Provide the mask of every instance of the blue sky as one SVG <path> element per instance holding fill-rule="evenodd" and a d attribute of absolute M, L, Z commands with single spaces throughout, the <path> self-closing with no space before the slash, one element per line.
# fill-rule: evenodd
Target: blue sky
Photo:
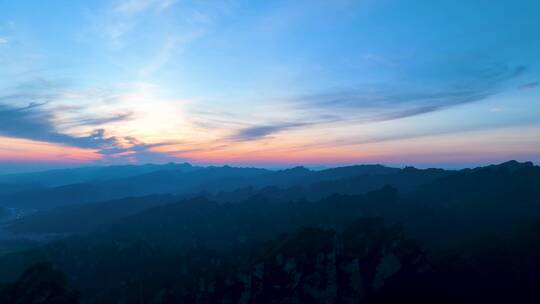
<path fill-rule="evenodd" d="M 540 24 L 539 1 L 185 1 L 177 0 L 59 1 L 0 0 L 0 168 L 179 161 L 268 166 L 305 165 L 332 165 L 370 162 L 419 165 L 464 166 L 514 159 L 540 161 Z"/>

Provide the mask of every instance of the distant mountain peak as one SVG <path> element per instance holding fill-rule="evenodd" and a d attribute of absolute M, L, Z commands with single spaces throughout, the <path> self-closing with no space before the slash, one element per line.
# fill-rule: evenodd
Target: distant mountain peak
<path fill-rule="evenodd" d="M 282 171 L 286 172 L 307 172 L 311 171 L 311 170 L 303 166 L 295 166 L 297 167 L 289 168 Z"/>
<path fill-rule="evenodd" d="M 503 168 L 511 170 L 515 170 L 520 169 L 526 167 L 531 167 L 534 165 L 533 163 L 529 161 L 523 162 L 519 162 L 515 160 L 512 160 L 505 162 L 494 166 L 498 168 Z"/>

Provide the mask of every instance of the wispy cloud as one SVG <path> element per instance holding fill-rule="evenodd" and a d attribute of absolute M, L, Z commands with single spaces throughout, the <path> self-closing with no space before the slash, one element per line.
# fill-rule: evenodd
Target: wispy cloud
<path fill-rule="evenodd" d="M 9 41 L 7 38 L 0 37 L 0 45 L 7 44 Z"/>
<path fill-rule="evenodd" d="M 292 121 L 277 123 L 264 123 L 252 125 L 238 130 L 229 139 L 236 141 L 247 141 L 256 140 L 295 129 L 339 122 L 353 125 L 402 119 L 419 115 L 443 110 L 452 107 L 481 101 L 511 88 L 509 83 L 526 73 L 527 67 L 522 65 L 511 67 L 504 64 L 497 63 L 469 69 L 469 73 L 455 76 L 456 79 L 444 79 L 440 85 L 417 85 L 413 86 L 401 85 L 361 85 L 354 87 L 304 95 L 286 99 L 286 103 L 292 106 L 291 113 L 297 113 Z M 322 115 L 329 117 L 325 119 L 313 119 Z M 468 79 L 464 83 L 461 79 Z"/>
<path fill-rule="evenodd" d="M 242 129 L 236 132 L 230 139 L 234 141 L 245 141 L 256 140 L 267 136 L 272 134 L 291 129 L 305 126 L 310 123 L 280 123 L 276 124 L 257 126 L 253 126 Z"/>
<path fill-rule="evenodd" d="M 133 77 L 146 79 L 151 77 L 172 61 L 179 58 L 180 53 L 194 41 L 205 35 L 207 31 L 213 24 L 214 17 L 220 13 L 212 9 L 212 5 L 206 3 L 177 1 L 173 0 L 123 0 L 115 2 L 104 9 L 96 12 L 90 16 L 92 33 L 99 38 L 99 42 L 111 50 L 121 51 L 128 48 L 138 52 L 144 49 L 144 55 L 135 62 L 130 61 L 131 56 L 118 58 L 114 63 L 123 69 L 133 73 Z"/>
<path fill-rule="evenodd" d="M 79 137 L 73 136 L 59 132 L 55 127 L 53 114 L 42 107 L 46 104 L 42 104 L 32 103 L 23 107 L 12 107 L 4 104 L 0 104 L 0 134 L 4 136 L 34 140 L 68 145 L 83 148 L 87 148 L 98 149 L 104 146 L 114 144 L 114 138 L 106 137 L 103 129 L 95 130 L 91 135 Z"/>
<path fill-rule="evenodd" d="M 104 161 L 110 163 L 128 161 L 134 163 L 156 163 L 186 160 L 177 156 L 176 156 L 154 151 L 155 148 L 178 144 L 178 142 L 166 142 L 149 144 L 141 141 L 133 136 L 126 136 L 121 138 L 116 138 L 117 144 L 113 146 L 103 149 L 99 152 L 104 156 Z"/>
<path fill-rule="evenodd" d="M 95 126 L 106 125 L 111 123 L 118 122 L 127 121 L 132 119 L 134 115 L 132 111 L 128 111 L 120 113 L 109 114 L 98 116 L 86 116 L 78 117 L 75 121 L 68 123 L 72 126 Z"/>
<path fill-rule="evenodd" d="M 534 81 L 536 82 L 531 82 L 523 84 L 518 87 L 521 89 L 531 89 L 536 88 L 540 86 L 540 81 Z"/>
<path fill-rule="evenodd" d="M 319 126 L 323 124 L 329 124 L 337 122 L 341 120 L 340 117 L 329 115 L 321 115 L 315 119 L 309 120 L 299 119 L 298 121 L 278 122 L 269 122 L 256 124 L 252 124 L 245 126 L 243 126 L 235 131 L 233 135 L 228 137 L 227 140 L 235 142 L 253 141 L 265 138 L 278 133 L 313 126 Z"/>
<path fill-rule="evenodd" d="M 338 90 L 317 94 L 299 96 L 291 101 L 303 107 L 309 107 L 331 109 L 344 109 L 361 114 L 368 112 L 373 114 L 370 120 L 388 120 L 417 115 L 443 109 L 449 107 L 479 101 L 498 93 L 505 89 L 507 82 L 525 73 L 527 67 L 521 66 L 502 70 L 487 69 L 475 76 L 475 81 L 454 87 L 452 82 L 439 88 L 421 87 L 408 89 L 400 87 L 380 86 L 361 86 L 357 88 Z"/>
<path fill-rule="evenodd" d="M 145 78 L 149 76 L 163 68 L 182 48 L 199 37 L 202 36 L 203 32 L 202 30 L 194 30 L 185 33 L 181 35 L 170 36 L 165 39 L 161 46 L 156 53 L 139 71 L 137 76 Z"/>
<path fill-rule="evenodd" d="M 149 9 L 154 9 L 161 10 L 166 9 L 172 6 L 177 0 L 124 0 L 117 2 L 113 9 L 116 12 L 123 14 L 130 15 L 139 13 Z"/>
<path fill-rule="evenodd" d="M 105 12 L 101 15 L 95 17 L 96 25 L 96 32 L 101 36 L 105 38 L 110 45 L 116 48 L 120 48 L 126 45 L 125 37 L 136 28 L 138 24 L 142 21 L 145 13 L 152 12 L 160 13 L 171 7 L 175 4 L 176 0 L 122 0 L 116 2 Z"/>
<path fill-rule="evenodd" d="M 364 88 L 336 91 L 299 97 L 296 101 L 301 105 L 305 105 L 317 108 L 323 108 L 367 110 L 373 110 L 382 109 L 391 111 L 387 119 L 406 117 L 408 112 L 410 116 L 436 110 L 454 105 L 477 101 L 496 92 L 484 89 L 475 89 L 463 90 L 459 89 L 453 90 L 433 92 L 425 91 L 410 91 L 397 88 L 371 88 Z M 393 109 L 404 107 L 405 111 L 394 112 Z M 376 115 L 373 120 L 379 120 Z"/>

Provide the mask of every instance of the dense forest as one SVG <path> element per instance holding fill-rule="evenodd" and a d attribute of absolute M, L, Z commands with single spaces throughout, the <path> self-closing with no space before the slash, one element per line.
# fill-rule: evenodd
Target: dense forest
<path fill-rule="evenodd" d="M 379 165 L 361 165 L 313 171 L 302 167 L 276 171 L 252 168 L 220 167 L 199 167 L 185 164 L 97 167 L 0 176 L 0 303 L 411 303 L 538 303 L 540 297 L 536 290 L 540 277 L 540 166 L 510 161 L 502 164 L 462 170 L 391 168 Z"/>

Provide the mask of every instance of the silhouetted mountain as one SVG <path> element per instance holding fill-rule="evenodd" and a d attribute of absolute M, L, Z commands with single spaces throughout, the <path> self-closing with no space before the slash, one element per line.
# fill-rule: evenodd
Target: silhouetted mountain
<path fill-rule="evenodd" d="M 359 165 L 357 166 L 352 166 L 328 169 L 317 171 L 310 170 L 304 167 L 299 167 L 273 172 L 260 176 L 250 184 L 250 186 L 263 187 L 267 186 L 286 187 L 304 186 L 325 181 L 332 181 L 359 176 L 385 175 L 386 174 L 397 173 L 401 169 L 385 167 L 380 165 Z"/>
<path fill-rule="evenodd" d="M 136 197 L 59 208 L 31 214 L 4 228 L 8 230 L 29 233 L 57 232 L 80 234 L 34 248 L 0 255 L 0 281 L 12 281 L 27 268 L 39 262 L 48 262 L 67 275 L 69 282 L 81 292 L 83 302 L 90 303 L 295 303 L 394 303 L 399 301 L 414 303 L 433 303 L 526 302 L 537 299 L 535 289 L 540 271 L 540 201 L 539 197 L 540 167 L 512 161 L 498 165 L 455 171 L 407 168 L 397 169 L 380 166 L 357 166 L 318 171 L 299 167 L 287 170 L 273 171 L 245 168 L 211 167 L 185 172 L 174 170 L 160 171 L 104 182 L 89 183 L 97 193 L 110 188 L 110 194 L 157 192 L 177 194 Z"/>
<path fill-rule="evenodd" d="M 497 165 L 491 165 L 483 168 L 483 167 L 476 168 L 476 170 L 482 170 L 487 168 L 492 169 L 503 169 L 511 171 L 514 171 L 518 169 L 529 168 L 534 166 L 535 165 L 531 162 L 519 162 L 515 160 L 511 160 Z"/>
<path fill-rule="evenodd" d="M 304 199 L 314 201 L 336 193 L 343 194 L 354 195 L 361 194 L 378 189 L 386 185 L 390 185 L 404 192 L 411 191 L 419 186 L 432 181 L 438 178 L 452 173 L 452 171 L 437 169 L 429 169 L 421 170 L 410 167 L 403 169 L 390 168 L 374 165 L 376 166 L 355 166 L 332 169 L 316 172 L 307 171 L 312 175 L 294 183 L 293 186 L 287 186 L 283 183 L 281 187 L 274 185 L 261 188 L 252 186 L 241 188 L 228 192 L 220 192 L 211 196 L 214 200 L 227 202 L 245 200 L 254 195 L 261 194 L 274 200 L 283 200 L 287 201 Z M 282 171 L 277 174 L 283 174 Z"/>
<path fill-rule="evenodd" d="M 180 164 L 170 163 L 161 165 L 150 164 L 142 165 L 126 165 L 98 167 L 87 167 L 68 169 L 61 169 L 30 173 L 10 174 L 0 175 L 0 184 L 13 185 L 38 185 L 42 187 L 55 187 L 70 184 L 75 184 L 93 181 L 104 181 L 121 178 L 125 178 L 148 173 L 158 171 L 168 171 L 170 170 L 187 172 L 199 169 L 187 163 Z"/>
<path fill-rule="evenodd" d="M 416 303 L 534 303 L 538 301 L 539 297 L 536 290 L 537 283 L 540 279 L 540 217 L 518 225 L 509 231 L 504 236 L 492 235 L 487 238 L 476 239 L 460 246 L 432 257 L 429 267 L 424 272 L 406 276 L 398 280 L 389 280 L 378 293 L 375 303 L 394 303 L 399 302 Z"/>
<path fill-rule="evenodd" d="M 8 231 L 16 233 L 56 233 L 63 234 L 86 233 L 108 225 L 119 219 L 135 214 L 143 210 L 160 205 L 175 202 L 178 198 L 171 195 L 151 195 L 134 198 L 125 198 L 117 200 L 81 205 L 60 207 L 50 210 L 38 212 L 14 221 L 10 226 L 6 227 Z"/>
<path fill-rule="evenodd" d="M 51 258 L 72 277 L 71 282 L 82 291 L 86 301 L 98 303 L 139 302 L 149 303 L 153 302 L 162 303 L 172 302 L 207 303 L 221 302 L 227 299 L 235 303 L 246 297 L 250 303 L 264 303 L 289 302 L 295 299 L 303 303 L 309 300 L 322 303 L 335 302 L 339 299 L 356 301 L 370 298 L 372 293 L 380 288 L 388 278 L 420 270 L 424 262 L 423 253 L 417 243 L 407 240 L 397 227 L 385 227 L 380 220 L 363 219 L 355 222 L 341 234 L 333 230 L 314 228 L 306 228 L 290 235 L 282 235 L 253 251 L 236 251 L 232 254 L 197 249 L 180 254 L 173 251 L 164 251 L 145 242 L 125 241 L 91 243 L 76 240 L 64 245 L 59 244 L 49 248 L 47 252 L 57 254 Z M 69 256 L 60 257 L 69 252 Z"/>
<path fill-rule="evenodd" d="M 424 201 L 429 205 L 439 204 L 448 206 L 461 203 L 465 200 L 469 201 L 473 200 L 490 198 L 493 199 L 500 199 L 496 195 L 503 193 L 514 192 L 515 195 L 519 191 L 533 191 L 534 186 L 539 180 L 540 167 L 534 166 L 530 163 L 519 163 L 512 161 L 506 163 L 473 169 L 466 169 L 433 181 L 419 188 L 414 198 Z"/>
<path fill-rule="evenodd" d="M 4 195 L 7 194 L 20 192 L 34 190 L 45 188 L 46 187 L 35 184 L 25 184 L 27 183 L 19 184 L 12 184 L 6 183 L 4 184 L 0 184 L 0 195 Z"/>
<path fill-rule="evenodd" d="M 201 280 L 184 278 L 166 290 L 166 300 L 172 302 L 207 303 L 229 302 L 235 303 L 357 303 L 370 300 L 373 293 L 384 285 L 384 281 L 399 276 L 404 272 L 413 273 L 420 270 L 425 262 L 420 249 L 393 227 L 385 227 L 380 220 L 360 220 L 355 223 L 342 234 L 335 231 L 316 228 L 304 228 L 293 234 L 281 236 L 267 245 L 268 249 L 264 251 L 245 267 L 239 267 L 224 271 L 218 266 L 213 275 L 207 274 L 204 278 L 204 283 L 200 284 Z"/>
<path fill-rule="evenodd" d="M 8 209 L 1 207 L 0 208 L 0 221 L 5 219 L 9 217 L 11 213 L 10 213 Z"/>
<path fill-rule="evenodd" d="M 153 248 L 183 252 L 202 247 L 222 251 L 242 250 L 271 239 L 278 234 L 295 230 L 303 226 L 313 226 L 334 227 L 341 229 L 358 217 L 369 215 L 370 206 L 395 203 L 388 197 L 395 197 L 395 191 L 389 188 L 382 191 L 388 194 L 375 193 L 364 196 L 335 196 L 316 202 L 301 201 L 297 202 L 279 203 L 268 201 L 262 197 L 256 197 L 241 203 L 220 204 L 203 198 L 191 199 L 172 204 L 155 207 L 118 221 L 108 229 L 97 234 L 71 239 L 32 252 L 9 255 L 20 262 L 11 261 L 4 265 L 0 258 L 0 276 L 18 272 L 45 257 L 57 263 L 61 261 L 68 262 L 64 255 L 72 250 L 85 252 L 103 244 L 129 243 L 142 241 Z M 80 263 L 79 253 L 73 252 L 72 257 Z"/>
<path fill-rule="evenodd" d="M 25 304 L 29 303 L 74 304 L 79 303 L 79 297 L 78 293 L 70 290 L 66 287 L 67 281 L 65 275 L 57 270 L 53 269 L 52 265 L 48 264 L 38 264 L 29 268 L 13 283 L 0 286 L 0 303 Z"/>
<path fill-rule="evenodd" d="M 501 233 L 512 226 L 540 215 L 540 202 L 537 189 L 540 182 L 540 167 L 527 164 L 516 165 L 514 162 L 510 167 L 506 163 L 501 165 L 484 167 L 471 170 L 463 170 L 436 180 L 421 187 L 406 197 L 423 206 L 427 217 L 431 217 L 434 225 L 443 225 L 447 228 L 436 231 L 424 227 L 417 229 L 425 234 L 432 233 L 432 239 L 439 238 L 447 242 L 454 236 L 459 238 L 465 234 L 486 234 Z"/>
<path fill-rule="evenodd" d="M 261 205 L 261 201 L 269 202 L 270 206 L 264 212 L 271 214 L 277 206 L 290 201 L 317 201 L 335 193 L 355 195 L 390 184 L 402 189 L 406 201 L 388 208 L 382 206 L 370 207 L 364 206 L 364 211 L 376 216 L 384 216 L 395 221 L 407 223 L 407 227 L 414 235 L 423 239 L 437 239 L 443 232 L 446 238 L 454 234 L 460 236 L 464 231 L 481 233 L 482 229 L 491 232 L 499 226 L 506 225 L 513 225 L 516 221 L 525 220 L 540 213 L 535 194 L 535 186 L 539 179 L 538 166 L 526 166 L 519 170 L 509 171 L 503 166 L 491 166 L 482 169 L 466 170 L 455 172 L 434 169 L 420 170 L 412 168 L 396 169 L 394 173 L 366 175 L 317 183 L 307 186 L 299 186 L 287 188 L 267 187 L 260 189 L 253 187 L 242 188 L 231 192 L 219 192 L 213 195 L 207 194 L 213 201 L 224 203 L 231 202 L 244 202 L 240 208 L 247 204 Z M 12 225 L 11 231 L 31 233 L 76 233 L 91 230 L 105 224 L 158 204 L 149 198 L 132 198 L 119 201 L 76 206 L 43 212 L 22 219 Z M 481 221 L 483 225 L 475 225 Z M 284 170 L 277 173 L 282 175 Z M 512 204 L 506 202 L 514 200 Z"/>
<path fill-rule="evenodd" d="M 305 228 L 290 234 L 282 235 L 252 251 L 225 253 L 198 249 L 184 253 L 165 252 L 144 242 L 121 242 L 97 245 L 80 242 L 78 247 L 58 246 L 56 250 L 77 255 L 66 255 L 61 263 L 68 273 L 76 273 L 71 282 L 80 289 L 86 303 L 211 303 L 220 302 L 243 303 L 393 303 L 400 301 L 411 303 L 477 303 L 486 299 L 491 303 L 507 303 L 515 300 L 521 303 L 532 303 L 536 298 L 535 286 L 538 281 L 540 249 L 536 246 L 539 229 L 537 224 L 524 227 L 507 239 L 479 242 L 458 252 L 436 257 L 427 254 L 419 243 L 406 237 L 398 226 L 385 226 L 380 219 L 364 219 L 354 222 L 341 233 L 331 229 Z"/>
<path fill-rule="evenodd" d="M 152 172 L 125 178 L 66 185 L 38 190 L 22 192 L 0 196 L 0 205 L 9 206 L 20 208 L 45 209 L 66 205 L 70 205 L 101 201 L 153 194 L 162 194 L 166 193 L 177 194 L 214 190 L 216 188 L 220 189 L 234 186 L 239 183 L 247 181 L 258 175 L 268 172 L 267 170 L 246 168 L 218 167 L 209 167 L 204 169 L 190 170 L 168 170 Z"/>
<path fill-rule="evenodd" d="M 292 231 L 302 226 L 318 226 L 342 228 L 355 219 L 368 213 L 371 206 L 391 203 L 387 197 L 396 193 L 388 188 L 379 191 L 386 193 L 390 191 L 388 195 L 373 192 L 363 196 L 333 196 L 316 202 L 300 201 L 287 202 L 270 200 L 261 195 L 254 196 L 243 202 L 221 204 L 204 198 L 191 199 L 168 205 L 164 205 L 153 208 L 119 221 L 106 234 L 115 238 L 124 239 L 142 240 L 156 246 L 173 247 L 178 250 L 184 250 L 199 247 L 221 250 L 232 250 L 249 246 L 254 243 L 268 240 L 277 234 Z"/>
<path fill-rule="evenodd" d="M 80 183 L 0 195 L 0 205 L 20 208 L 37 209 L 46 209 L 61 206 L 94 202 L 153 194 L 193 194 L 202 193 L 210 195 L 222 192 L 231 192 L 243 187 L 253 187 L 257 189 L 265 187 L 291 188 L 296 187 L 305 187 L 297 194 L 297 198 L 318 199 L 333 193 L 339 193 L 358 194 L 377 189 L 387 184 L 393 185 L 398 188 L 408 189 L 449 173 L 443 170 L 425 170 L 388 168 L 380 165 L 371 165 L 355 166 L 315 171 L 300 167 L 278 171 L 249 168 L 219 167 L 194 168 L 186 164 L 182 165 L 171 164 L 169 169 L 156 171 L 124 178 L 115 178 L 105 179 L 102 175 L 100 180 L 94 180 L 84 183 Z M 102 173 L 109 170 L 133 173 L 138 171 L 129 165 L 128 167 L 109 167 L 97 172 Z M 179 170 L 173 169 L 179 166 L 185 169 Z M 63 172 L 52 171 L 55 175 Z"/>

